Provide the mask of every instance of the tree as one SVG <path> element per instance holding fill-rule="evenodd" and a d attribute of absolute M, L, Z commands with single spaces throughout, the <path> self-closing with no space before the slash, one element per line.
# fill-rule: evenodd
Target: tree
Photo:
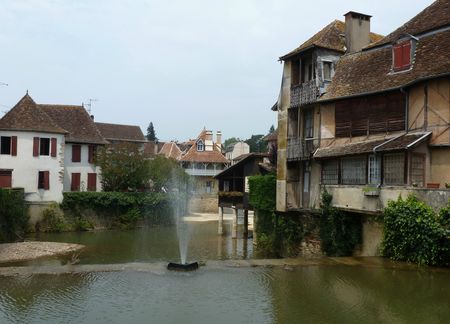
<path fill-rule="evenodd" d="M 251 138 L 247 139 L 245 142 L 249 145 L 250 149 L 250 152 L 255 153 L 260 153 L 265 152 L 267 151 L 267 147 L 265 142 L 263 139 L 264 135 L 252 135 Z"/>
<path fill-rule="evenodd" d="M 230 137 L 232 138 L 229 138 L 225 140 L 223 145 L 225 149 L 229 146 L 236 143 L 240 141 L 240 139 L 235 137 Z"/>
<path fill-rule="evenodd" d="M 190 177 L 180 165 L 174 160 L 166 157 L 162 155 L 157 155 L 153 160 L 149 161 L 150 178 L 151 178 L 153 185 L 153 189 L 157 191 L 165 190 L 174 191 L 172 190 L 186 191 L 189 181 Z"/>
<path fill-rule="evenodd" d="M 151 121 L 147 129 L 147 134 L 146 136 L 147 140 L 152 141 L 157 141 L 157 139 L 153 124 Z"/>
<path fill-rule="evenodd" d="M 275 130 L 275 128 L 273 124 L 272 124 L 269 130 L 269 134 L 272 134 Z"/>
<path fill-rule="evenodd" d="M 99 148 L 96 158 L 96 164 L 101 167 L 102 173 L 102 185 L 104 191 L 132 191 L 141 190 L 148 186 L 150 176 L 149 161 L 144 158 L 143 152 L 137 144 L 129 143 L 118 143 L 109 145 Z"/>

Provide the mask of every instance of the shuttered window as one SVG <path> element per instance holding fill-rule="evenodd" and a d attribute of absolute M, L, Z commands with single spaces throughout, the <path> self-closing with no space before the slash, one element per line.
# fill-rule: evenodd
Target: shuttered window
<path fill-rule="evenodd" d="M 338 184 L 339 180 L 339 160 L 327 160 L 329 161 L 324 161 L 322 164 L 322 183 L 325 184 Z"/>
<path fill-rule="evenodd" d="M 39 137 L 34 137 L 33 140 L 33 156 L 35 157 L 39 156 L 39 141 L 40 143 Z"/>
<path fill-rule="evenodd" d="M 12 171 L 10 170 L 0 170 L 0 188 L 11 188 L 12 186 Z"/>
<path fill-rule="evenodd" d="M 366 170 L 367 160 L 366 156 L 359 156 L 357 157 L 347 157 L 341 159 L 341 176 L 342 184 L 357 184 L 359 185 L 366 184 Z"/>
<path fill-rule="evenodd" d="M 57 139 L 55 138 L 51 138 L 51 155 L 52 157 L 56 157 L 57 153 Z"/>
<path fill-rule="evenodd" d="M 88 191 L 96 191 L 97 175 L 96 173 L 88 173 L 87 187 Z"/>
<path fill-rule="evenodd" d="M 39 155 L 49 156 L 50 154 L 50 138 L 40 138 L 39 151 Z"/>
<path fill-rule="evenodd" d="M 72 162 L 81 162 L 81 145 L 72 145 Z"/>
<path fill-rule="evenodd" d="M 409 68 L 411 64 L 411 41 L 407 41 L 394 45 L 393 48 L 393 67 L 394 71 L 399 71 L 404 70 Z"/>
<path fill-rule="evenodd" d="M 92 145 L 89 145 L 88 148 L 88 161 L 89 163 L 93 163 L 95 162 L 96 146 Z"/>
<path fill-rule="evenodd" d="M 40 189 L 49 190 L 49 171 L 39 171 L 38 176 L 38 189 Z"/>
<path fill-rule="evenodd" d="M 80 189 L 80 173 L 72 173 L 71 176 L 71 191 L 79 191 Z"/>
<path fill-rule="evenodd" d="M 3 155 L 11 155 L 12 147 L 12 137 L 8 136 L 1 136 L 0 139 L 0 154 Z"/>
<path fill-rule="evenodd" d="M 383 177 L 385 185 L 405 185 L 405 157 L 404 153 L 396 153 L 394 154 L 385 154 L 383 161 Z"/>

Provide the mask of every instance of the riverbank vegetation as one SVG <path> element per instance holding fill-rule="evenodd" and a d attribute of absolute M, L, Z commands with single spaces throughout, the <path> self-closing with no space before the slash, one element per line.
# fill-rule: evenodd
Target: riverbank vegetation
<path fill-rule="evenodd" d="M 24 193 L 22 189 L 0 189 L 0 243 L 19 241 L 23 240 L 24 235 L 28 222 L 28 217 L 26 213 L 23 197 Z"/>
<path fill-rule="evenodd" d="M 410 196 L 405 199 L 399 198 L 395 201 L 390 201 L 384 211 L 383 217 L 384 225 L 384 232 L 382 246 L 382 254 L 394 260 L 413 262 L 423 265 L 450 266 L 450 202 L 437 213 L 430 207 L 413 196 Z"/>
<path fill-rule="evenodd" d="M 303 229 L 302 224 L 299 219 L 276 213 L 276 176 L 272 174 L 260 176 L 254 176 L 249 178 L 249 200 L 255 211 L 256 240 L 259 251 L 268 256 L 280 257 L 287 256 L 294 256 L 298 254 L 300 243 L 303 237 Z"/>

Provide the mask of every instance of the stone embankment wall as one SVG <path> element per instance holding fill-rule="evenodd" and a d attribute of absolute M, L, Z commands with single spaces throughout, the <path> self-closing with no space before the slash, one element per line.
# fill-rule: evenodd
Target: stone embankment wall
<path fill-rule="evenodd" d="M 218 198 L 217 194 L 202 194 L 200 195 L 196 195 L 190 198 L 188 209 L 189 207 L 189 212 L 204 213 L 217 213 L 218 209 Z"/>

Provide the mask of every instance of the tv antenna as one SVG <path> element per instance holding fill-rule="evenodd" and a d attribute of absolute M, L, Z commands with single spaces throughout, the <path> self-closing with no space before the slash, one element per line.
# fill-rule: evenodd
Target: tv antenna
<path fill-rule="evenodd" d="M 88 101 L 88 103 L 86 103 L 87 109 L 87 111 L 90 115 L 91 113 L 93 101 L 94 102 L 100 101 L 98 99 L 94 98 L 89 98 Z"/>
<path fill-rule="evenodd" d="M 3 82 L 0 82 L 0 85 L 4 86 L 8 86 L 8 84 Z"/>

